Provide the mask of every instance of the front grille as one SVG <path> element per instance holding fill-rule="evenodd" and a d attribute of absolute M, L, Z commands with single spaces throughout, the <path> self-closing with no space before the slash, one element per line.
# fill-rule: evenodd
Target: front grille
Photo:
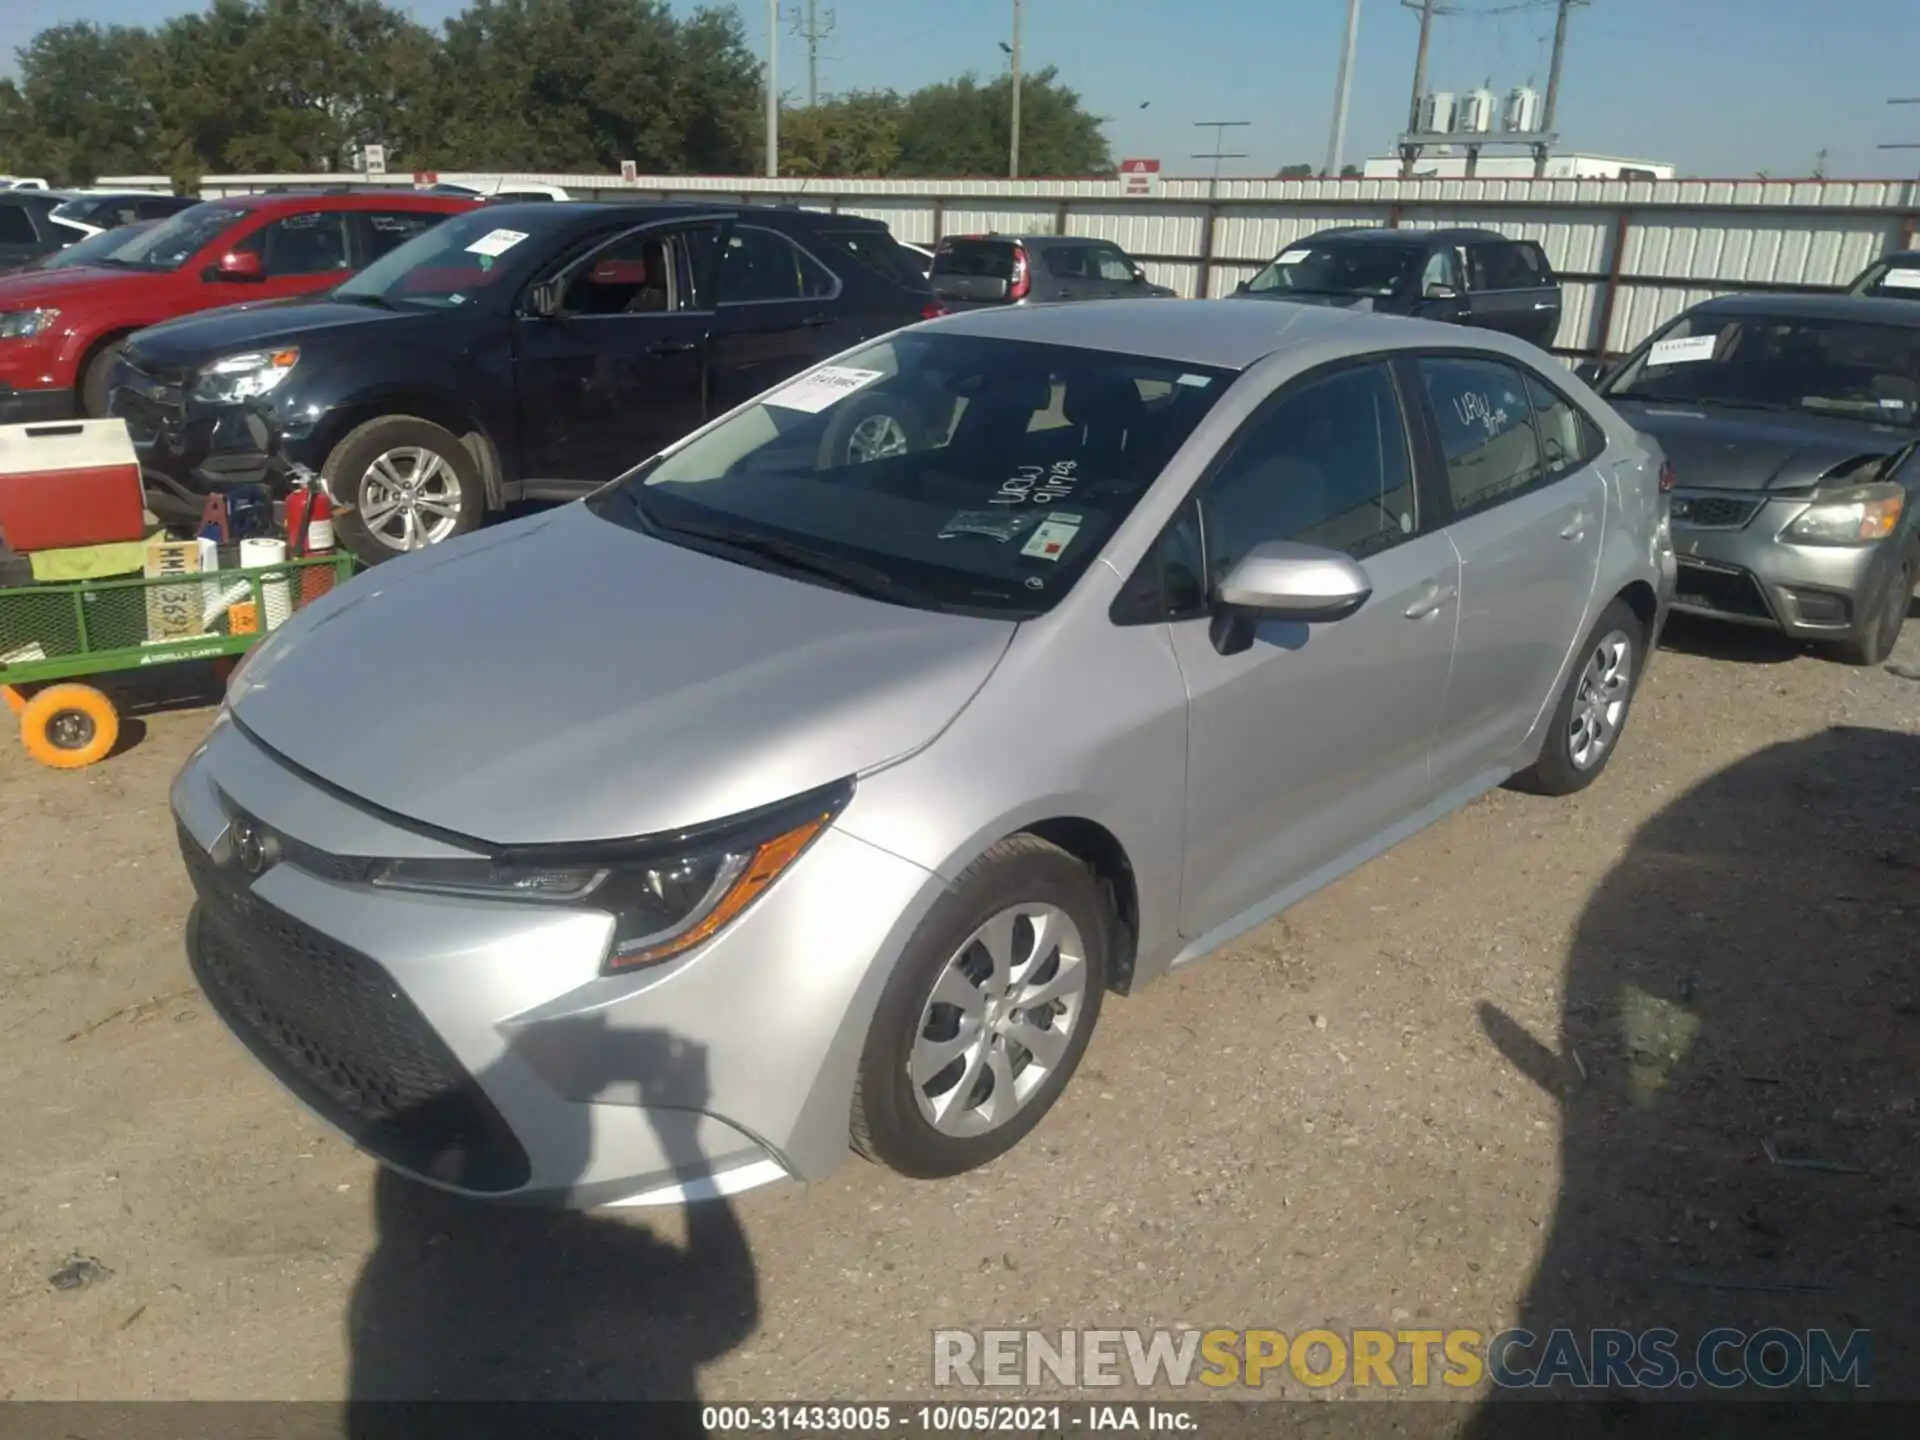
<path fill-rule="evenodd" d="M 179 842 L 199 903 L 189 947 L 192 967 L 209 1001 L 254 1053 L 300 1098 L 372 1153 L 422 1175 L 471 1191 L 500 1193 L 524 1186 L 530 1172 L 527 1156 L 499 1113 L 420 1013 L 378 963 L 256 897 L 243 873 L 220 866 L 182 829 Z"/>
<path fill-rule="evenodd" d="M 1750 573 L 1734 567 L 1711 566 L 1681 557 L 1678 566 L 1676 604 L 1726 615 L 1772 620 L 1772 613 L 1758 584 Z"/>
<path fill-rule="evenodd" d="M 1742 528 L 1750 521 L 1763 502 L 1759 499 L 1715 494 L 1679 492 L 1674 495 L 1671 504 L 1672 521 L 1676 528 L 1704 530 L 1729 530 Z"/>
<path fill-rule="evenodd" d="M 125 421 L 135 445 L 149 445 L 172 431 L 184 416 L 186 377 L 157 366 L 151 367 L 129 352 L 122 352 L 109 377 L 110 413 Z"/>

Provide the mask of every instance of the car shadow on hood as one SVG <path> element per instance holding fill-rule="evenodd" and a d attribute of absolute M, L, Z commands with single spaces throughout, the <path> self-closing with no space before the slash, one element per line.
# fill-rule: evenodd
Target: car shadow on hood
<path fill-rule="evenodd" d="M 1920 735 L 1842 727 L 1760 751 L 1683 794 L 1645 825 L 1586 906 L 1572 945 L 1559 1033 L 1539 1037 L 1493 1002 L 1480 1005 L 1482 1030 L 1510 1064 L 1560 1103 L 1561 1193 L 1516 1324 L 1539 1340 L 1512 1353 L 1516 1370 L 1537 1363 L 1552 1331 L 1571 1330 L 1585 1356 L 1593 1329 L 1674 1330 L 1680 1371 L 1693 1372 L 1698 1341 L 1714 1329 L 1828 1331 L 1837 1349 L 1864 1329 L 1871 1398 L 1920 1399 L 1920 1072 L 1920 974 Z M 1556 1407 L 1551 1420 L 1523 1400 L 1579 1394 L 1563 1382 L 1549 1391 L 1498 1388 L 1460 1433 L 1473 1437 L 1645 1433 L 1638 1424 L 1665 1418 L 1674 1434 L 1706 1434 L 1704 1416 L 1632 1403 L 1720 1394 L 1698 1384 L 1604 1391 L 1610 1406 Z M 1739 1406 L 1740 1435 L 1840 1433 L 1795 1410 Z M 1853 1384 L 1829 1382 L 1822 1391 L 1791 1384 L 1773 1398 L 1859 1400 Z M 1623 1428 L 1605 1429 L 1623 1403 L 1640 1418 Z M 1770 1394 L 1750 1385 L 1727 1393 L 1745 1401 Z"/>

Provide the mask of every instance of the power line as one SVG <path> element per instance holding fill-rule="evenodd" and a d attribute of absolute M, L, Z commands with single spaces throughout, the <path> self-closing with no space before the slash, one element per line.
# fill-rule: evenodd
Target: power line
<path fill-rule="evenodd" d="M 1221 161 L 1227 159 L 1239 159 L 1248 158 L 1246 152 L 1224 152 L 1221 147 L 1224 142 L 1224 131 L 1228 128 L 1242 128 L 1250 126 L 1251 122 L 1242 120 L 1193 122 L 1195 128 L 1209 128 L 1215 131 L 1214 150 L 1209 152 L 1194 152 L 1189 158 L 1212 160 L 1213 164 L 1210 192 L 1217 186 Z"/>
<path fill-rule="evenodd" d="M 797 4 L 790 12 L 792 33 L 805 42 L 807 53 L 807 104 L 811 109 L 818 101 L 818 65 L 821 58 L 834 59 L 830 56 L 821 57 L 820 44 L 836 30 L 837 20 L 834 10 L 820 8 L 817 0 L 807 0 L 803 8 Z"/>

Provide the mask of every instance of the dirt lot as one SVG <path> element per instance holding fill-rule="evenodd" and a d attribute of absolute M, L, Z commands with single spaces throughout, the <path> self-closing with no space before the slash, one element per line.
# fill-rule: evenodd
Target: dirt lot
<path fill-rule="evenodd" d="M 1713 1325 L 1872 1328 L 1875 1392 L 1920 1397 L 1920 977 L 1920 684 L 1886 671 L 1852 671 L 1764 642 L 1702 630 L 1659 657 L 1612 772 L 1572 803 L 1497 793 L 1317 896 L 1222 955 L 1106 1012 L 1085 1066 L 1059 1110 L 1024 1147 L 982 1175 L 914 1185 L 853 1161 L 823 1185 L 764 1190 L 684 1220 L 478 1211 L 392 1180 L 303 1115 L 228 1039 L 195 995 L 179 944 L 188 897 L 166 810 L 166 783 L 208 723 L 204 707 L 157 711 L 132 750 L 86 773 L 55 774 L 0 750 L 0 1186 L 0 1396 L 333 1398 L 377 1394 L 886 1398 L 930 1393 L 932 1327 L 1233 1326 L 1671 1326 L 1690 1338 Z M 1766 1143 L 1860 1169 L 1835 1173 L 1771 1163 Z M 1898 658 L 1920 667 L 1920 623 Z"/>

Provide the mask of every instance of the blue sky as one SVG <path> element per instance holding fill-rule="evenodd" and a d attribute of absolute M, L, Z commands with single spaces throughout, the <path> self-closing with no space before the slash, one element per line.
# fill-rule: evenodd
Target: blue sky
<path fill-rule="evenodd" d="M 1695 176 L 1807 175 L 1823 148 L 1830 176 L 1913 174 L 1920 152 L 1877 151 L 1879 142 L 1920 140 L 1920 107 L 1889 107 L 1887 97 L 1920 93 L 1914 65 L 1916 0 L 1596 0 L 1574 11 L 1559 127 L 1569 149 L 1673 162 Z M 1286 162 L 1322 163 L 1326 150 L 1346 0 L 1024 0 L 1023 51 L 1028 68 L 1051 64 L 1105 117 L 1116 156 L 1159 156 L 1167 173 L 1205 171 L 1190 155 L 1213 148 L 1213 132 L 1194 129 L 1196 120 L 1249 120 L 1222 148 L 1251 157 L 1222 164 L 1223 173 L 1267 174 Z M 1012 0 L 818 0 L 838 21 L 822 50 L 821 89 L 913 86 L 969 70 L 985 75 L 1006 63 L 996 43 L 1010 33 Z M 1544 7 L 1501 16 L 1462 15 L 1437 19 L 1429 71 L 1432 87 L 1465 90 L 1490 80 L 1498 92 L 1530 80 L 1544 89 L 1553 10 Z M 1396 0 L 1364 0 L 1346 158 L 1387 152 L 1407 107 L 1418 21 Z M 0 13 L 0 54 L 6 57 L 37 28 L 71 18 L 134 24 L 192 6 L 151 0 L 41 0 Z M 804 47 L 787 33 L 779 50 L 783 91 L 804 86 Z M 460 8 L 459 0 L 417 0 L 402 7 L 430 25 Z M 741 6 L 754 44 L 764 44 L 766 5 L 752 0 Z M 1450 0 L 1451 8 L 1467 12 L 1511 7 L 1517 0 Z"/>

